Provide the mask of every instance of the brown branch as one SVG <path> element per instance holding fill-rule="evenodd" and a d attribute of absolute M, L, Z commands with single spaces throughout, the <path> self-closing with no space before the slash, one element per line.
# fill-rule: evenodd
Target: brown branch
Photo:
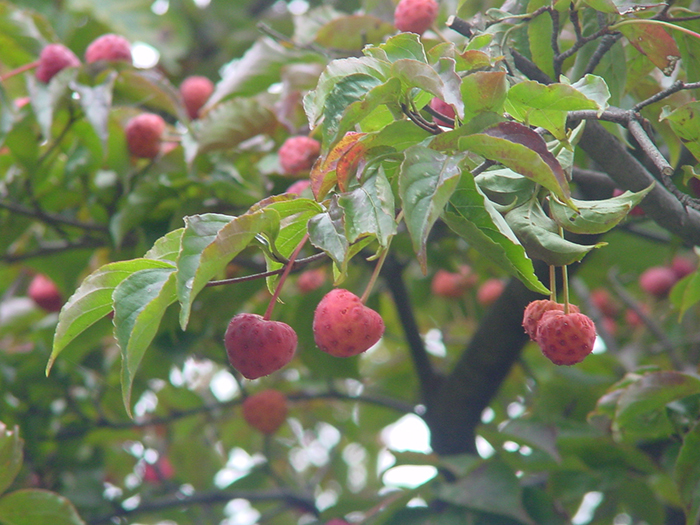
<path fill-rule="evenodd" d="M 682 81 L 677 81 L 668 88 L 659 92 L 645 100 L 640 102 L 633 106 L 632 111 L 638 112 L 643 108 L 649 105 L 660 101 L 679 91 L 683 90 L 700 89 L 700 82 L 690 83 L 689 84 Z"/>
<path fill-rule="evenodd" d="M 17 254 L 6 254 L 0 256 L 0 261 L 8 263 L 13 263 L 38 257 L 42 257 L 72 250 L 88 248 L 95 248 L 105 246 L 106 242 L 102 240 L 90 237 L 86 237 L 75 241 L 63 241 L 47 242 L 43 243 L 34 251 Z"/>
<path fill-rule="evenodd" d="M 86 230 L 90 230 L 104 232 L 108 232 L 108 228 L 102 225 L 93 223 L 87 223 L 83 222 L 57 214 L 31 208 L 1 200 L 0 201 L 0 207 L 8 210 L 12 212 L 32 217 L 52 225 L 55 223 L 74 227 Z"/>
<path fill-rule="evenodd" d="M 226 285 L 255 280 L 284 273 L 285 268 L 280 268 L 280 269 L 263 272 L 250 275 L 208 282 L 204 287 L 210 287 Z M 324 258 L 328 256 L 324 251 L 296 261 L 292 266 L 292 272 L 311 263 Z"/>

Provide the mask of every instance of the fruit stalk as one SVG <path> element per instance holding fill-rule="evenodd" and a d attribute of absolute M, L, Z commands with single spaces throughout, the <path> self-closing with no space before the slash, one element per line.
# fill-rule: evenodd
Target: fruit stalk
<path fill-rule="evenodd" d="M 6 73 L 5 75 L 0 76 L 0 82 L 3 82 L 14 76 L 38 67 L 41 61 L 37 60 L 26 64 Z"/>
<path fill-rule="evenodd" d="M 292 253 L 288 261 L 284 271 L 281 275 L 277 286 L 263 317 L 264 320 L 270 320 L 275 304 L 281 292 L 282 287 L 288 276 L 293 266 L 295 261 L 303 246 L 310 236 L 306 232 L 300 242 Z"/>

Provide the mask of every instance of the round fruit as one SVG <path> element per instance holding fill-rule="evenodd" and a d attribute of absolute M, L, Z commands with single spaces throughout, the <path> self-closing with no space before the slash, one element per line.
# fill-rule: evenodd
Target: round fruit
<path fill-rule="evenodd" d="M 696 270 L 696 266 L 693 262 L 686 258 L 682 256 L 676 256 L 672 261 L 671 268 L 679 280 L 694 272 Z"/>
<path fill-rule="evenodd" d="M 132 63 L 131 45 L 128 40 L 121 36 L 114 34 L 105 34 L 94 40 L 87 48 L 85 54 L 85 59 L 87 63 L 93 63 L 99 61 L 124 61 Z"/>
<path fill-rule="evenodd" d="M 129 120 L 125 128 L 126 140 L 129 150 L 134 156 L 142 158 L 154 158 L 160 153 L 161 141 L 166 125 L 164 120 L 159 115 L 151 113 L 143 113 Z"/>
<path fill-rule="evenodd" d="M 318 347 L 323 351 L 336 357 L 348 357 L 356 355 L 365 351 L 378 342 L 384 332 L 384 323 L 380 315 L 375 311 L 365 306 L 355 294 L 343 289 L 334 289 L 324 296 L 315 310 L 313 324 L 314 339 Z"/>
<path fill-rule="evenodd" d="M 180 86 L 180 91 L 185 107 L 190 118 L 195 120 L 199 115 L 199 111 L 205 104 L 210 97 L 214 90 L 214 85 L 212 81 L 205 77 L 201 76 L 190 76 L 185 79 Z"/>
<path fill-rule="evenodd" d="M 309 171 L 320 154 L 321 146 L 319 142 L 307 136 L 295 136 L 287 139 L 280 148 L 278 152 L 280 164 L 284 173 L 291 175 Z"/>
<path fill-rule="evenodd" d="M 276 390 L 270 389 L 256 393 L 250 396 L 245 399 L 242 405 L 242 411 L 245 421 L 252 427 L 265 434 L 269 435 L 275 433 L 285 421 L 287 416 L 288 410 L 287 399 L 284 394 Z"/>
<path fill-rule="evenodd" d="M 543 299 L 533 301 L 529 303 L 524 312 L 523 319 L 523 327 L 532 341 L 536 340 L 537 328 L 544 314 L 549 311 L 564 311 L 565 305 L 551 300 Z M 578 306 L 569 304 L 569 312 L 580 313 Z"/>
<path fill-rule="evenodd" d="M 406 32 L 412 32 L 421 35 L 435 22 L 439 10 L 439 6 L 435 0 L 400 0 L 394 12 L 394 25 L 399 31 Z"/>
<path fill-rule="evenodd" d="M 166 456 L 164 456 L 159 458 L 155 464 L 146 463 L 144 470 L 143 479 L 146 482 L 152 484 L 157 484 L 163 481 L 171 479 L 175 476 L 175 471 L 171 462 Z"/>
<path fill-rule="evenodd" d="M 477 276 L 473 274 L 470 267 L 465 265 L 461 267 L 459 272 L 450 272 L 440 268 L 433 277 L 431 284 L 431 290 L 434 295 L 449 298 L 460 298 L 467 290 L 475 285 Z"/>
<path fill-rule="evenodd" d="M 279 321 L 265 320 L 261 315 L 246 313 L 233 316 L 228 326 L 225 335 L 224 342 L 230 364 L 244 376 L 249 379 L 255 379 L 269 374 L 281 368 L 291 361 L 295 353 L 297 345 L 297 333 L 288 325 Z"/>
<path fill-rule="evenodd" d="M 299 195 L 305 190 L 310 187 L 311 183 L 310 179 L 302 179 L 295 182 L 288 187 L 285 193 Z"/>
<path fill-rule="evenodd" d="M 441 114 L 454 120 L 455 118 L 455 111 L 452 106 L 448 104 L 442 100 L 434 96 L 431 100 L 429 104 L 432 109 Z M 451 123 L 436 117 L 433 117 L 433 121 L 437 124 L 444 127 L 454 128 L 454 122 Z"/>
<path fill-rule="evenodd" d="M 495 302 L 500 296 L 505 288 L 505 282 L 500 279 L 492 278 L 484 282 L 477 291 L 477 301 L 483 306 L 489 306 Z"/>
<path fill-rule="evenodd" d="M 43 274 L 37 274 L 31 282 L 28 288 L 28 295 L 38 306 L 49 312 L 56 312 L 60 311 L 63 305 L 63 301 L 60 292 L 55 284 L 50 278 Z"/>
<path fill-rule="evenodd" d="M 557 365 L 572 365 L 582 361 L 593 349 L 596 337 L 595 325 L 591 319 L 582 313 L 572 313 L 566 314 L 556 311 L 550 311 L 545 313 L 540 321 L 537 331 L 536 339 L 541 348 L 544 355 Z"/>
<path fill-rule="evenodd" d="M 640 275 L 639 282 L 640 287 L 646 292 L 655 297 L 660 298 L 665 298 L 678 280 L 675 273 L 670 267 L 650 267 Z"/>
<path fill-rule="evenodd" d="M 600 310 L 600 312 L 609 317 L 616 317 L 619 312 L 619 305 L 614 300 L 606 288 L 596 288 L 590 292 L 590 300 L 593 305 Z"/>
<path fill-rule="evenodd" d="M 69 49 L 65 46 L 61 44 L 49 44 L 42 49 L 39 58 L 39 64 L 36 71 L 36 77 L 40 82 L 47 83 L 58 73 L 62 70 L 68 67 L 76 67 L 80 66 L 80 61 L 76 55 Z"/>
<path fill-rule="evenodd" d="M 312 292 L 322 286 L 326 281 L 326 273 L 324 268 L 317 268 L 313 269 L 307 270 L 300 274 L 297 280 L 297 287 L 300 293 L 305 294 Z"/>

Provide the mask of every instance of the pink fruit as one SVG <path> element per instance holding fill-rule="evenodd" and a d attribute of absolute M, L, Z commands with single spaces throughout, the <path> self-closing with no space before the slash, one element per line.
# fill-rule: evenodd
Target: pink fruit
<path fill-rule="evenodd" d="M 619 313 L 619 307 L 606 289 L 602 288 L 598 288 L 591 291 L 590 296 L 591 303 L 602 312 L 605 316 L 614 317 Z"/>
<path fill-rule="evenodd" d="M 321 146 L 319 142 L 307 136 L 295 136 L 287 139 L 280 148 L 278 152 L 280 165 L 285 174 L 294 175 L 310 170 L 321 151 Z"/>
<path fill-rule="evenodd" d="M 484 282 L 477 291 L 477 301 L 483 306 L 489 306 L 495 302 L 501 295 L 505 287 L 505 282 L 500 279 L 492 278 Z"/>
<path fill-rule="evenodd" d="M 63 301 L 60 292 L 55 284 L 50 278 L 43 274 L 37 274 L 31 282 L 28 288 L 28 296 L 41 308 L 49 312 L 56 312 L 60 311 L 63 305 Z"/>
<path fill-rule="evenodd" d="M 299 195 L 305 190 L 310 187 L 311 183 L 309 179 L 303 179 L 295 182 L 288 187 L 285 193 Z"/>
<path fill-rule="evenodd" d="M 639 278 L 639 284 L 642 290 L 651 295 L 658 298 L 662 298 L 666 297 L 678 279 L 675 273 L 671 268 L 659 266 L 649 268 L 642 273 Z"/>
<path fill-rule="evenodd" d="M 49 44 L 42 49 L 39 58 L 39 64 L 36 71 L 36 77 L 40 82 L 47 83 L 60 71 L 68 67 L 76 67 L 80 66 L 80 61 L 76 55 L 69 49 L 65 46 L 61 44 Z"/>
<path fill-rule="evenodd" d="M 242 413 L 245 420 L 250 426 L 263 433 L 268 435 L 273 434 L 279 429 L 286 419 L 288 411 L 287 398 L 282 392 L 271 389 L 267 389 L 247 397 L 242 404 Z"/>
<path fill-rule="evenodd" d="M 146 463 L 144 470 L 143 480 L 148 483 L 153 484 L 157 484 L 163 481 L 171 479 L 175 476 L 175 471 L 168 457 L 160 457 L 155 464 Z"/>
<path fill-rule="evenodd" d="M 380 315 L 375 311 L 365 306 L 355 294 L 343 289 L 334 289 L 324 296 L 315 310 L 313 324 L 314 339 L 318 347 L 323 351 L 336 357 L 348 357 L 356 355 L 365 351 L 378 342 L 384 332 L 384 323 Z"/>
<path fill-rule="evenodd" d="M 435 22 L 439 10 L 439 6 L 435 0 L 400 0 L 394 12 L 394 24 L 399 31 L 406 32 L 412 32 L 421 35 Z"/>
<path fill-rule="evenodd" d="M 299 292 L 303 294 L 307 294 L 321 287 L 326 281 L 326 273 L 323 267 L 314 269 L 307 270 L 300 274 L 296 282 Z"/>
<path fill-rule="evenodd" d="M 205 77 L 201 76 L 190 76 L 183 81 L 179 88 L 185 107 L 190 118 L 195 120 L 199 115 L 199 111 L 205 104 L 210 97 L 214 90 L 214 85 L 212 81 Z"/>
<path fill-rule="evenodd" d="M 136 157 L 145 158 L 155 158 L 160 152 L 162 136 L 165 130 L 166 125 L 164 120 L 159 115 L 151 113 L 142 113 L 129 120 L 125 128 L 126 141 L 130 152 Z"/>
<path fill-rule="evenodd" d="M 128 40 L 121 36 L 114 34 L 105 34 L 94 40 L 87 48 L 85 54 L 85 59 L 87 63 L 93 63 L 99 61 L 125 61 L 132 64 L 131 46 Z"/>
<path fill-rule="evenodd" d="M 253 379 L 268 375 L 289 363 L 293 357 L 297 346 L 297 333 L 288 325 L 279 321 L 265 320 L 262 316 L 255 314 L 243 313 L 232 317 L 225 334 L 224 342 L 230 364 L 246 378 Z"/>
<path fill-rule="evenodd" d="M 572 365 L 582 361 L 593 349 L 596 337 L 595 325 L 591 319 L 582 313 L 572 313 L 566 314 L 556 311 L 550 311 L 545 313 L 540 321 L 537 331 L 536 339 L 544 355 L 556 365 Z"/>
<path fill-rule="evenodd" d="M 546 312 L 553 311 L 564 311 L 565 305 L 551 300 L 544 299 L 532 301 L 528 304 L 524 312 L 523 319 L 523 327 L 532 341 L 536 340 L 537 328 L 542 318 Z M 580 311 L 577 305 L 569 304 L 569 311 L 577 313 Z"/>
<path fill-rule="evenodd" d="M 431 99 L 429 104 L 431 108 L 441 114 L 454 120 L 455 118 L 455 111 L 452 106 L 448 104 L 442 100 L 436 97 Z M 454 127 L 454 122 L 450 123 L 436 117 L 433 117 L 433 121 L 440 126 L 452 128 Z"/>
<path fill-rule="evenodd" d="M 680 256 L 676 256 L 672 261 L 671 268 L 679 280 L 694 272 L 696 269 L 696 265 L 688 259 L 684 257 Z"/>
<path fill-rule="evenodd" d="M 440 268 L 433 277 L 431 284 L 431 290 L 434 295 L 447 298 L 459 298 L 470 288 L 476 284 L 477 275 L 473 274 L 469 266 L 464 265 L 459 272 L 450 272 Z"/>
<path fill-rule="evenodd" d="M 346 521 L 342 519 L 337 518 L 333 518 L 325 523 L 325 525 L 348 525 L 350 524 Z"/>

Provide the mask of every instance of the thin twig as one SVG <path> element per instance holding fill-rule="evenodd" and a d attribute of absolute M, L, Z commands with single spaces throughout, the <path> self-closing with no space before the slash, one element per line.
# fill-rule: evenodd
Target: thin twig
<path fill-rule="evenodd" d="M 213 281 L 209 281 L 205 286 L 206 287 L 221 286 L 260 279 L 280 274 L 284 272 L 284 267 L 279 269 L 263 272 L 245 276 Z M 327 255 L 324 251 L 302 259 L 296 260 L 292 266 L 291 272 L 310 263 L 326 258 L 327 256 Z"/>
<path fill-rule="evenodd" d="M 685 82 L 678 80 L 668 88 L 659 92 L 645 100 L 640 102 L 634 106 L 631 111 L 638 112 L 643 108 L 649 105 L 660 101 L 681 90 L 700 89 L 700 82 L 686 84 Z"/>
<path fill-rule="evenodd" d="M 12 212 L 36 218 L 52 225 L 56 223 L 67 225 L 86 230 L 90 230 L 104 232 L 108 232 L 108 228 L 102 225 L 93 223 L 87 223 L 73 219 L 64 216 L 30 208 L 17 204 L 11 203 L 6 201 L 0 200 L 0 207 L 8 210 Z"/>

